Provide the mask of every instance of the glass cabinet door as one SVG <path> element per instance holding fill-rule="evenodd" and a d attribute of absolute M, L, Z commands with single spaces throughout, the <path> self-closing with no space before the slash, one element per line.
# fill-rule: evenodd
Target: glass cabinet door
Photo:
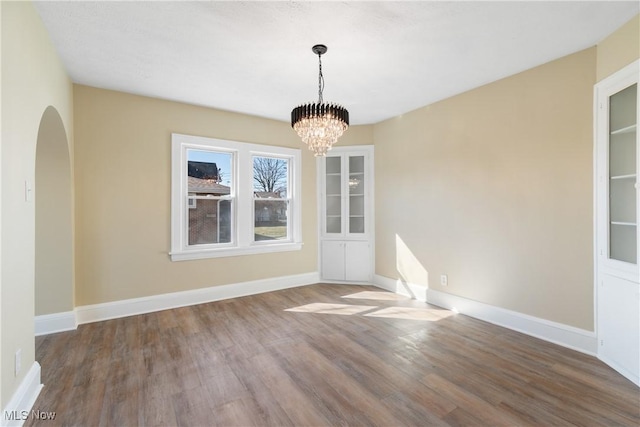
<path fill-rule="evenodd" d="M 637 205 L 635 184 L 637 175 L 637 83 L 616 93 L 609 98 L 609 139 L 608 143 L 609 161 L 609 205 L 608 209 L 609 225 L 609 258 L 637 265 Z"/>
<path fill-rule="evenodd" d="M 348 156 L 348 187 L 349 191 L 348 208 L 348 232 L 351 234 L 364 234 L 365 232 L 365 167 L 365 159 L 364 155 Z"/>
<path fill-rule="evenodd" d="M 370 180 L 367 163 L 369 158 L 367 153 L 359 152 L 348 152 L 340 154 L 327 155 L 324 160 L 324 200 L 323 213 L 324 217 L 323 234 L 330 237 L 339 237 L 362 238 L 369 233 L 371 225 L 367 216 L 369 196 L 366 190 Z"/>
<path fill-rule="evenodd" d="M 331 157 L 327 156 L 325 166 L 325 193 L 326 197 L 325 204 L 325 233 L 330 234 L 340 234 L 342 231 L 342 174 L 341 170 L 342 166 L 341 157 L 337 156 Z"/>

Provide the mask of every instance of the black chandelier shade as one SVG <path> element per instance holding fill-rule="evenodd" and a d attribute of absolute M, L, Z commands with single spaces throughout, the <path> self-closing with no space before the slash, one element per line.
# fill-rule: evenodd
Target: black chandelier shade
<path fill-rule="evenodd" d="M 301 105 L 293 109 L 291 113 L 291 125 L 293 128 L 295 124 L 304 119 L 313 119 L 311 118 L 330 116 L 344 122 L 348 127 L 349 123 L 349 112 L 343 107 L 335 104 L 317 103 Z"/>

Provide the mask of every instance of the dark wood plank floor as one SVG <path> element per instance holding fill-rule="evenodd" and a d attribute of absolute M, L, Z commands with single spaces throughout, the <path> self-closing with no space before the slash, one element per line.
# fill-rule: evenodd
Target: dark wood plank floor
<path fill-rule="evenodd" d="M 36 352 L 45 386 L 33 409 L 56 412 L 55 421 L 39 421 L 31 417 L 25 425 L 136 426 L 287 426 L 320 425 L 441 426 L 640 426 L 640 389 L 595 358 L 471 318 L 397 296 L 372 287 L 321 284 L 80 326 L 78 330 L 36 338 Z"/>

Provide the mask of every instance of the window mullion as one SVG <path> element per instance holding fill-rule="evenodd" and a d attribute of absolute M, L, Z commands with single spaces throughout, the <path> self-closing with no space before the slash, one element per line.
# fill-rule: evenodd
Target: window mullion
<path fill-rule="evenodd" d="M 238 189 L 237 200 L 238 210 L 236 227 L 239 246 L 248 246 L 252 244 L 253 240 L 253 186 L 252 157 L 247 149 L 242 149 L 239 151 L 238 168 Z"/>

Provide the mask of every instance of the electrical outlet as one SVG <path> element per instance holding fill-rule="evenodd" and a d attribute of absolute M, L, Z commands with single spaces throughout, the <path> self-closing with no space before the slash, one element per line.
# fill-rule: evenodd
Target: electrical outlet
<path fill-rule="evenodd" d="M 447 286 L 448 284 L 448 279 L 447 275 L 441 275 L 440 278 L 440 282 L 442 286 Z"/>
<path fill-rule="evenodd" d="M 18 349 L 15 354 L 15 376 L 18 376 L 21 370 L 21 349 Z"/>

